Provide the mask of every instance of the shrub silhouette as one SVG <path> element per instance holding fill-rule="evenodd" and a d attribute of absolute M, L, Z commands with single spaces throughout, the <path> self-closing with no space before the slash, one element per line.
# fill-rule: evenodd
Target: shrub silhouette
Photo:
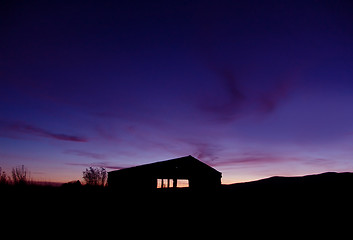
<path fill-rule="evenodd" d="M 0 168 L 0 185 L 2 185 L 9 184 L 11 180 L 10 177 L 9 178 L 4 170 L 3 172 L 1 166 Z"/>
<path fill-rule="evenodd" d="M 17 166 L 17 167 L 12 169 L 12 180 L 15 185 L 27 185 L 29 183 L 30 179 L 28 170 L 23 165 L 21 166 Z"/>
<path fill-rule="evenodd" d="M 83 173 L 83 179 L 85 180 L 86 184 L 86 185 L 93 186 L 105 186 L 107 179 L 107 174 L 106 169 L 101 167 L 100 168 L 94 167 L 96 168 L 90 167 L 87 169 L 86 167 L 86 169 Z"/>

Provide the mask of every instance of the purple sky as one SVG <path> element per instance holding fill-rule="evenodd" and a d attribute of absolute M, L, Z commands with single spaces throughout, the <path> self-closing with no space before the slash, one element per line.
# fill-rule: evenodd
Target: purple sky
<path fill-rule="evenodd" d="M 12 167 L 25 164 L 34 179 L 48 181 L 68 181 L 82 178 L 82 171 L 89 166 L 101 166 L 111 170 L 189 155 L 200 159 L 223 173 L 222 183 L 246 181 L 277 175 L 289 176 L 334 171 L 353 171 L 353 6 L 352 1 L 243 1 L 7 1 L 1 1 L 0 13 L 0 166 L 9 173 Z"/>

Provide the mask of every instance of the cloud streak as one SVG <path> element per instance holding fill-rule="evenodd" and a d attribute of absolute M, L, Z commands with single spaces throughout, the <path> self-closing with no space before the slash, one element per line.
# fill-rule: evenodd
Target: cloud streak
<path fill-rule="evenodd" d="M 277 156 L 271 154 L 255 152 L 245 152 L 234 157 L 230 157 L 230 158 L 219 161 L 215 161 L 212 165 L 217 167 L 226 166 L 237 166 L 241 167 L 248 166 L 254 166 L 278 163 L 289 160 L 287 159 L 289 158 L 285 158 Z"/>
<path fill-rule="evenodd" d="M 84 151 L 80 150 L 70 149 L 63 152 L 66 154 L 71 154 L 77 156 L 91 158 L 99 160 L 103 160 L 106 159 L 106 156 L 103 154 L 96 153 Z"/>
<path fill-rule="evenodd" d="M 89 167 L 100 167 L 108 169 L 117 170 L 121 170 L 119 169 L 127 168 L 119 165 L 115 165 L 110 162 L 108 162 L 102 161 L 104 162 L 100 162 L 84 163 L 79 163 L 69 162 L 64 164 L 71 166 Z"/>
<path fill-rule="evenodd" d="M 52 132 L 42 128 L 29 124 L 21 122 L 0 122 L 1 128 L 3 130 L 10 133 L 20 134 L 24 134 L 29 135 L 42 137 L 49 138 L 62 141 L 82 142 L 86 142 L 89 140 L 88 139 L 84 137 L 66 134 Z"/>
<path fill-rule="evenodd" d="M 212 163 L 214 161 L 218 159 L 219 152 L 222 151 L 222 147 L 214 143 L 208 142 L 207 141 L 189 137 L 189 138 L 186 137 L 178 139 L 178 141 L 186 144 L 191 147 L 191 149 L 192 155 L 199 159 L 208 163 Z"/>

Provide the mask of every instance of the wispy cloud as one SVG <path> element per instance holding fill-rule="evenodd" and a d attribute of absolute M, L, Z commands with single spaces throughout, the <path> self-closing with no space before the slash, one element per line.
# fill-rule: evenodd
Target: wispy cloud
<path fill-rule="evenodd" d="M 288 158 L 284 158 L 274 155 L 266 153 L 254 152 L 245 152 L 240 154 L 233 156 L 235 157 L 226 158 L 223 160 L 219 161 L 215 161 L 213 165 L 216 166 L 237 166 L 242 167 L 251 165 L 252 166 L 277 163 L 285 161 L 288 161 Z"/>
<path fill-rule="evenodd" d="M 258 107 L 257 109 L 261 112 L 266 113 L 270 113 L 274 111 L 279 105 L 285 97 L 287 97 L 292 86 L 292 83 L 288 80 L 284 80 L 279 82 L 278 82 L 273 88 L 263 93 L 258 100 Z"/>
<path fill-rule="evenodd" d="M 289 94 L 293 88 L 293 79 L 283 74 L 280 76 L 275 76 L 275 79 L 265 80 L 261 82 L 257 79 L 247 79 L 243 76 L 237 75 L 232 68 L 224 66 L 226 67 L 213 67 L 211 68 L 216 74 L 221 91 L 217 92 L 213 97 L 207 96 L 207 94 L 203 96 L 197 105 L 198 109 L 207 116 L 218 121 L 225 122 L 233 121 L 247 115 L 251 115 L 256 114 L 260 115 L 269 114 L 275 111 Z"/>
<path fill-rule="evenodd" d="M 1 129 L 7 132 L 13 133 L 20 134 L 32 135 L 41 137 L 50 138 L 63 141 L 83 142 L 87 142 L 89 140 L 88 139 L 84 137 L 66 134 L 53 132 L 27 123 L 21 122 L 10 122 L 0 121 Z"/>
<path fill-rule="evenodd" d="M 117 170 L 125 168 L 130 166 L 125 166 L 115 165 L 110 162 L 108 162 L 102 161 L 104 162 L 100 162 L 84 163 L 77 163 L 71 162 L 65 163 L 66 165 L 73 166 L 90 167 L 101 167 L 103 168 Z"/>
<path fill-rule="evenodd" d="M 214 116 L 219 120 L 223 121 L 227 121 L 232 120 L 238 116 L 242 107 L 246 100 L 246 96 L 244 91 L 241 88 L 237 78 L 231 70 L 227 69 L 216 70 L 223 88 L 223 94 L 219 94 L 212 98 L 206 98 L 199 104 L 199 108 L 203 111 Z"/>
<path fill-rule="evenodd" d="M 99 160 L 102 160 L 106 159 L 106 155 L 97 153 L 85 151 L 74 149 L 70 149 L 63 152 L 66 154 L 70 154 L 83 157 L 91 158 Z"/>
<path fill-rule="evenodd" d="M 313 166 L 320 167 L 333 168 L 336 162 L 331 159 L 321 158 L 314 158 L 310 159 L 310 158 L 306 160 L 305 159 L 304 164 L 305 164 Z"/>
<path fill-rule="evenodd" d="M 208 163 L 210 163 L 218 159 L 219 152 L 222 150 L 221 146 L 220 146 L 216 144 L 195 138 L 189 138 L 181 138 L 177 140 L 179 141 L 190 146 L 191 147 L 192 155 L 199 159 Z"/>

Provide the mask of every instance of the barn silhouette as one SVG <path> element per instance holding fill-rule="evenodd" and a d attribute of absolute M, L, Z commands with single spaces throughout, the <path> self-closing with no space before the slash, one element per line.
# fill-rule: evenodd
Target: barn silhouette
<path fill-rule="evenodd" d="M 215 189 L 221 186 L 221 181 L 222 173 L 190 155 L 184 157 L 163 161 L 137 166 L 114 171 L 108 172 L 108 186 L 112 189 L 116 190 L 135 191 L 152 191 L 158 189 L 171 189 L 169 190 L 186 187 L 191 190 L 208 190 Z"/>

